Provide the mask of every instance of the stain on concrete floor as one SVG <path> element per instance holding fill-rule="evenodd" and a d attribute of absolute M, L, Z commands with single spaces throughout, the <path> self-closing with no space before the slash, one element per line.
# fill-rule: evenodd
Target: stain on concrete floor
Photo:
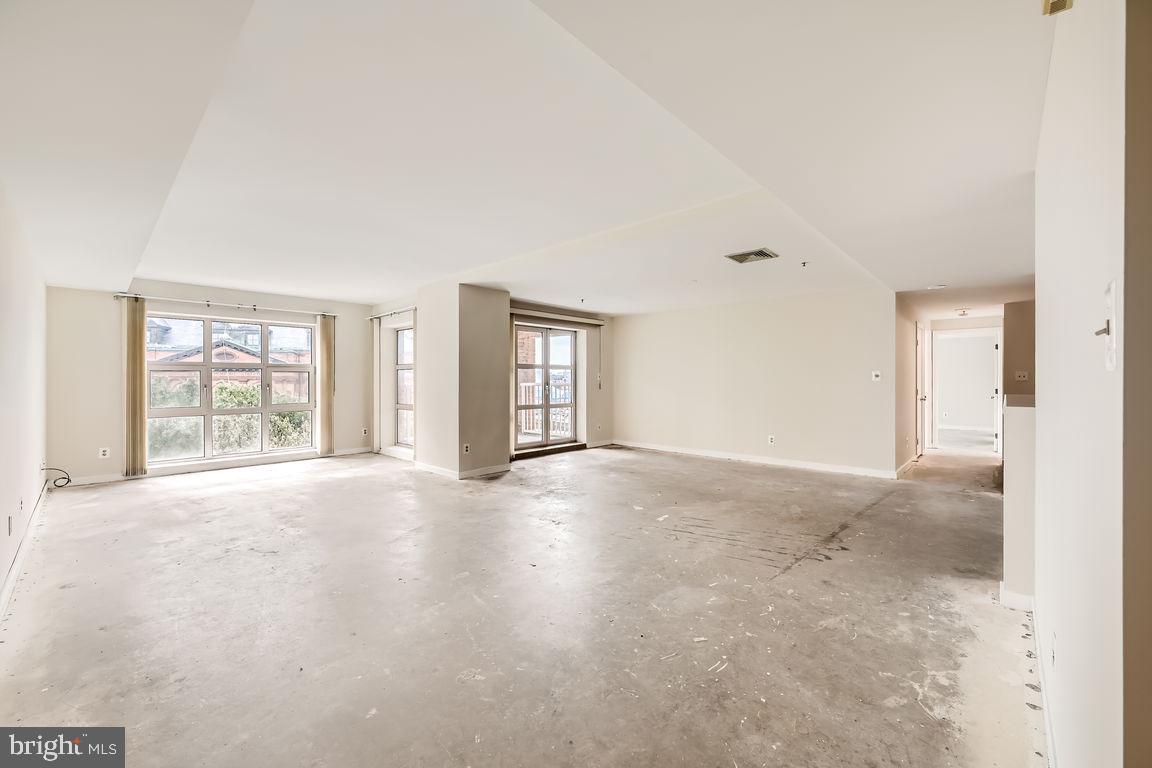
<path fill-rule="evenodd" d="M 978 482 L 888 481 L 629 450 L 591 450 L 517 462 L 513 472 L 491 480 L 456 482 L 416 471 L 402 461 L 366 455 L 55 491 L 37 523 L 13 601 L 0 627 L 0 718 L 9 723 L 127 726 L 130 765 L 323 766 L 1035 766 L 1040 712 L 1025 630 L 1029 616 L 994 604 L 1000 569 L 1000 497 Z"/>

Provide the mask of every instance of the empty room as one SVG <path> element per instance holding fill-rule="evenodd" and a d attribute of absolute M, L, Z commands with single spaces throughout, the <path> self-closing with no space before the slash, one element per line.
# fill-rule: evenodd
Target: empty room
<path fill-rule="evenodd" d="M 1019 768 L 1152 767 L 1152 470 L 1152 301 L 1152 4 L 1136 0 L 654 2 L 650 0 L 282 1 L 0 0 L 0 516 L 0 766 L 607 766 Z"/>

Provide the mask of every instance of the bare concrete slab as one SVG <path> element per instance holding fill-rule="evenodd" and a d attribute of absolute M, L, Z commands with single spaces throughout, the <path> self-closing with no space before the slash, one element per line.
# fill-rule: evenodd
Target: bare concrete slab
<path fill-rule="evenodd" d="M 1028 616 L 994 604 L 1000 572 L 1000 496 L 974 482 L 887 481 L 620 449 L 601 449 L 518 462 L 511 474 L 461 483 L 414 470 L 406 462 L 368 455 L 160 478 L 54 492 L 36 527 L 13 600 L 0 628 L 0 719 L 9 724 L 125 725 L 132 766 L 925 766 L 1029 766 L 1042 764 Z"/>

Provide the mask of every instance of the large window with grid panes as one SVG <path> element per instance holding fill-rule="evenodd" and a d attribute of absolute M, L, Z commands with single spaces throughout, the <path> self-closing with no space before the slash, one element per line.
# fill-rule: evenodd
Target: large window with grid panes
<path fill-rule="evenodd" d="M 146 326 L 146 350 L 148 385 L 147 453 L 149 464 L 203 460 L 308 449 L 314 446 L 315 396 L 314 329 L 312 325 L 150 314 Z"/>

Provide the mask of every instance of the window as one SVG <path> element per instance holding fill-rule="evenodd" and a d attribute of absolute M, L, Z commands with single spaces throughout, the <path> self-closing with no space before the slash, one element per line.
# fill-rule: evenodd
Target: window
<path fill-rule="evenodd" d="M 149 388 L 147 441 L 149 463 L 247 455 L 313 447 L 314 417 L 313 327 L 308 326 L 162 316 L 148 316 L 146 331 L 146 354 Z"/>
<path fill-rule="evenodd" d="M 395 384 L 396 398 L 396 427 L 395 440 L 398 445 L 414 447 L 414 410 L 415 384 L 414 355 L 415 337 L 413 327 L 396 330 L 396 380 Z"/>
<path fill-rule="evenodd" d="M 516 325 L 516 448 L 535 447 L 567 443 L 575 441 L 575 363 L 576 331 L 521 325 Z"/>

